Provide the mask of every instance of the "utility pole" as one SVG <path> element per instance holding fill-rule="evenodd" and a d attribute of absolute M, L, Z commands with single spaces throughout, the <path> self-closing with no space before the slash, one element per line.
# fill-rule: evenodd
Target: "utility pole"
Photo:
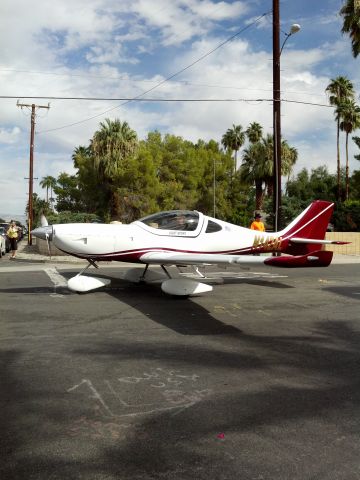
<path fill-rule="evenodd" d="M 282 207 L 281 202 L 281 101 L 280 78 L 280 13 L 279 0 L 273 0 L 273 163 L 273 180 L 274 184 L 273 188 L 274 194 L 273 198 L 274 226 L 274 232 L 281 230 L 281 211 Z"/>
<path fill-rule="evenodd" d="M 31 106 L 31 121 L 30 144 L 30 150 L 29 173 L 29 188 L 28 211 L 28 245 L 32 245 L 32 237 L 31 232 L 33 224 L 33 171 L 34 149 L 35 123 L 36 109 L 43 108 L 50 109 L 50 103 L 47 106 L 31 104 L 21 104 L 17 101 L 17 106 L 21 108 L 25 107 L 30 108 Z"/>

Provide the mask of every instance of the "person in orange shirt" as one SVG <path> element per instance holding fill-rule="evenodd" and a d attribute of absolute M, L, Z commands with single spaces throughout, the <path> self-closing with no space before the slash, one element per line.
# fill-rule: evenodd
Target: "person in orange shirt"
<path fill-rule="evenodd" d="M 261 220 L 261 218 L 262 218 L 260 213 L 256 213 L 254 219 L 254 220 L 251 224 L 250 229 L 259 231 L 263 232 L 265 231 L 265 227 L 264 224 Z"/>

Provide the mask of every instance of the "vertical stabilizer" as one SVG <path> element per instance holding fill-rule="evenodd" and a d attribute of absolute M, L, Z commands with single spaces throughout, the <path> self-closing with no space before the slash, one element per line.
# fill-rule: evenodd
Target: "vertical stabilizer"
<path fill-rule="evenodd" d="M 307 239 L 324 240 L 329 222 L 333 213 L 334 204 L 331 202 L 319 200 L 314 202 L 283 230 L 279 233 L 283 240 L 287 240 L 288 244 L 284 252 L 293 255 L 304 255 L 320 249 L 318 244 L 305 243 L 301 244 L 291 244 L 291 237 Z"/>

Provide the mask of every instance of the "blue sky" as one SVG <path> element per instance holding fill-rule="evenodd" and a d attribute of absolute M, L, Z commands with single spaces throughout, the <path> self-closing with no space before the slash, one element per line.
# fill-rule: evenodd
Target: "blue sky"
<path fill-rule="evenodd" d="M 51 110 L 37 110 L 34 165 L 34 191 L 44 198 L 46 193 L 39 185 L 39 180 L 46 175 L 58 176 L 62 172 L 74 173 L 71 158 L 74 147 L 86 145 L 104 118 L 126 120 L 142 139 L 148 132 L 157 129 L 163 133 L 172 133 L 193 141 L 214 139 L 220 142 L 223 133 L 235 123 L 245 128 L 253 121 L 259 122 L 267 133 L 272 133 L 272 31 L 271 0 L 224 1 L 200 0 L 75 0 L 37 0 L 30 3 L 26 0 L 2 0 L 0 10 L 0 73 L 1 95 L 16 97 L 11 99 L 1 99 L 0 132 L 0 214 L 18 215 L 23 213 L 27 202 L 29 157 L 30 111 L 16 107 L 17 97 L 29 96 L 20 103 L 45 105 L 50 101 Z M 280 5 L 282 41 L 293 23 L 301 24 L 301 31 L 289 38 L 281 56 L 282 118 L 282 136 L 299 151 L 295 173 L 305 167 L 309 169 L 325 164 L 332 173 L 336 168 L 336 130 L 332 108 L 296 103 L 327 104 L 325 89 L 331 79 L 343 74 L 352 81 L 359 99 L 360 60 L 352 58 L 349 38 L 341 34 L 341 19 L 338 14 L 342 0 L 283 0 Z M 143 97 L 152 98 L 242 99 L 234 102 L 174 103 L 156 103 L 105 101 L 33 100 L 30 96 L 132 98 L 150 89 L 154 89 Z M 353 158 L 355 147 L 351 145 L 350 170 L 359 169 L 360 165 Z M 168 81 L 164 81 L 213 50 L 215 51 Z M 239 32 L 234 38 L 217 49 L 220 44 Z"/>

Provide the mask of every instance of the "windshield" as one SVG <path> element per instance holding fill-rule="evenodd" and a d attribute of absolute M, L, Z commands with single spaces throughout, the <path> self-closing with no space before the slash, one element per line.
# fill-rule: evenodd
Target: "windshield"
<path fill-rule="evenodd" d="M 141 222 L 151 227 L 160 229 L 165 230 L 170 230 L 193 231 L 197 228 L 199 221 L 199 216 L 198 212 L 193 211 L 181 210 L 176 210 L 174 211 L 168 211 L 155 214 L 145 217 L 139 220 Z"/>

